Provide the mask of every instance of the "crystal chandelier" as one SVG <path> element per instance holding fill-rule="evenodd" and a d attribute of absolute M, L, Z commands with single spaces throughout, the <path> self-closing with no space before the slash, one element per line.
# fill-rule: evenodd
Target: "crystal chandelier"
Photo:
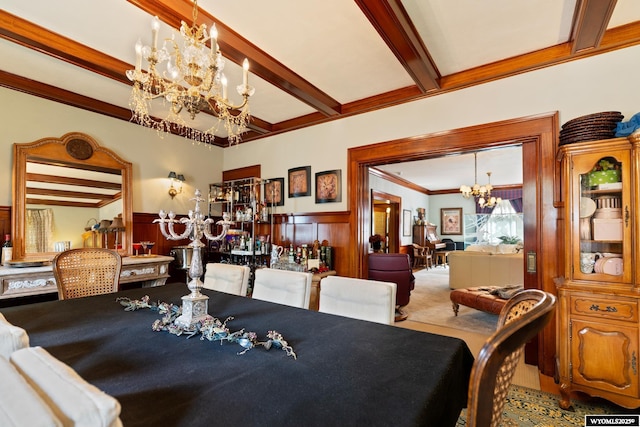
<path fill-rule="evenodd" d="M 493 188 L 490 181 L 491 172 L 487 172 L 488 178 L 488 184 L 480 186 L 477 182 L 477 153 L 474 153 L 475 182 L 473 186 L 463 185 L 460 187 L 460 191 L 463 197 L 468 198 L 473 197 L 477 199 L 478 204 L 481 208 L 488 207 L 493 207 L 501 202 L 501 197 L 496 198 L 490 195 Z"/>
<path fill-rule="evenodd" d="M 197 26 L 197 0 L 193 0 L 193 23 L 190 27 L 182 20 L 179 34 L 182 36 L 182 47 L 173 37 L 164 41 L 162 48 L 157 49 L 160 22 L 157 16 L 152 20 L 152 46 L 143 46 L 139 39 L 135 46 L 136 54 L 136 63 L 135 70 L 128 70 L 125 75 L 134 83 L 129 104 L 133 112 L 132 121 L 165 132 L 170 132 L 173 127 L 181 134 L 192 139 L 208 142 L 212 140 L 221 123 L 226 131 L 230 145 L 240 142 L 242 132 L 245 132 L 250 118 L 248 99 L 254 92 L 254 88 L 248 85 L 248 72 L 249 64 L 246 58 L 243 63 L 243 83 L 237 86 L 237 92 L 242 98 L 242 102 L 236 106 L 227 98 L 227 80 L 222 72 L 225 62 L 217 45 L 217 31 L 214 23 L 209 35 L 205 24 Z M 193 121 L 197 114 L 203 111 L 208 111 L 218 118 L 213 126 L 205 131 L 193 130 L 180 114 L 184 109 Z M 154 120 L 150 115 L 151 101 L 160 97 L 170 110 L 164 119 Z M 142 58 L 148 62 L 148 71 L 142 71 Z M 166 61 L 165 71 L 160 71 L 158 67 Z M 210 49 L 206 45 L 206 41 L 210 41 Z"/>

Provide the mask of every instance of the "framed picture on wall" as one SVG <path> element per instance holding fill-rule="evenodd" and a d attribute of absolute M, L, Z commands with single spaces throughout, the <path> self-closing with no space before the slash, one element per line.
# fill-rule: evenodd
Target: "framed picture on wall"
<path fill-rule="evenodd" d="M 409 210 L 403 210 L 403 236 L 411 236 L 411 230 L 412 220 L 411 211 Z"/>
<path fill-rule="evenodd" d="M 316 203 L 341 202 L 341 170 L 333 170 L 329 171 L 319 172 L 315 174 L 316 190 L 315 194 L 316 200 L 315 198 Z"/>
<path fill-rule="evenodd" d="M 268 180 L 264 185 L 264 201 L 267 206 L 284 206 L 284 178 L 273 178 Z"/>
<path fill-rule="evenodd" d="M 462 208 L 441 208 L 441 235 L 458 235 L 462 234 Z"/>
<path fill-rule="evenodd" d="M 290 169 L 288 171 L 288 192 L 290 198 L 296 197 L 311 196 L 311 191 L 310 179 L 311 177 L 311 166 L 307 166 Z"/>

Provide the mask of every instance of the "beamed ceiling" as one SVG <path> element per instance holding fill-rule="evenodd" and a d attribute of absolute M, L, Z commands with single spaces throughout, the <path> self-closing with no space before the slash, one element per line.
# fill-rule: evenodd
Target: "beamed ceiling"
<path fill-rule="evenodd" d="M 568 61 L 572 61 L 640 43 L 640 3 L 636 0 L 488 0 L 484 1 L 416 0 L 199 0 L 198 23 L 216 24 L 219 32 L 218 44 L 227 61 L 225 72 L 232 88 L 242 79 L 240 64 L 246 56 L 251 64 L 249 81 L 257 89 L 251 100 L 252 121 L 244 142 L 476 85 Z M 129 96 L 131 85 L 124 72 L 134 67 L 136 39 L 150 45 L 150 21 L 155 14 L 161 19 L 160 39 L 170 38 L 182 21 L 192 22 L 192 2 L 188 0 L 114 0 L 106 1 L 66 0 L 41 0 L 19 1 L 0 0 L 0 56 L 0 86 L 127 121 L 131 119 Z M 192 127 L 202 130 L 209 128 L 214 117 L 200 113 Z M 229 145 L 222 131 L 212 143 L 222 147 Z"/>

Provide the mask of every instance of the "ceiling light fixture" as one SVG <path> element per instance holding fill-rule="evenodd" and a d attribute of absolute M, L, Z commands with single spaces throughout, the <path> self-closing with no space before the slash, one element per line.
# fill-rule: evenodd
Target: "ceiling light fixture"
<path fill-rule="evenodd" d="M 197 27 L 197 0 L 193 1 L 193 23 L 190 28 L 183 20 L 179 31 L 183 39 L 181 48 L 174 36 L 164 42 L 162 48 L 157 48 L 160 22 L 157 16 L 152 20 L 152 46 L 143 46 L 139 39 L 135 46 L 136 54 L 136 63 L 135 70 L 128 70 L 125 75 L 134 83 L 129 104 L 133 112 L 132 121 L 163 132 L 170 132 L 173 127 L 181 134 L 189 138 L 210 143 L 222 122 L 226 131 L 230 146 L 241 141 L 241 134 L 245 132 L 250 119 L 248 98 L 254 94 L 254 88 L 248 85 L 248 72 L 249 64 L 246 58 L 243 63 L 243 83 L 237 86 L 237 92 L 243 98 L 241 104 L 235 105 L 227 98 L 227 80 L 222 72 L 225 63 L 217 43 L 217 31 L 214 23 L 208 36 L 205 23 Z M 208 111 L 217 117 L 216 123 L 205 131 L 193 130 L 180 114 L 184 109 L 193 121 L 200 111 Z M 169 112 L 165 118 L 157 120 L 150 117 L 151 101 L 161 97 L 165 103 L 169 103 Z M 142 72 L 142 57 L 148 62 L 148 71 Z M 166 71 L 159 71 L 157 67 L 166 61 Z M 210 49 L 205 45 L 210 41 Z"/>
<path fill-rule="evenodd" d="M 502 201 L 500 197 L 497 198 L 490 195 L 493 188 L 490 181 L 491 172 L 487 172 L 488 178 L 488 184 L 480 186 L 477 182 L 477 153 L 474 153 L 474 162 L 475 178 L 474 185 L 471 187 L 467 185 L 463 185 L 460 187 L 460 191 L 463 197 L 468 198 L 473 197 L 477 199 L 478 204 L 481 208 L 488 207 L 493 207 Z"/>

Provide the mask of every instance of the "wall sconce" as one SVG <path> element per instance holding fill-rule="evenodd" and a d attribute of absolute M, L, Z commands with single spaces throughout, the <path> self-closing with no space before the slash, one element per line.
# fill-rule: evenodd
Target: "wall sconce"
<path fill-rule="evenodd" d="M 182 193 L 182 186 L 185 179 L 184 174 L 177 174 L 173 171 L 171 171 L 168 176 L 170 180 L 170 187 L 168 191 L 169 194 L 172 199 L 178 194 Z M 174 183 L 177 185 L 174 187 Z"/>

